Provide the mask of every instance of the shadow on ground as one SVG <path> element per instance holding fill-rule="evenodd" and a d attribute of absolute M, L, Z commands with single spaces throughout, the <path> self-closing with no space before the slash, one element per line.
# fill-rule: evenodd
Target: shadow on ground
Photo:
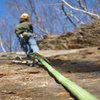
<path fill-rule="evenodd" d="M 89 72 L 100 71 L 100 64 L 94 61 L 95 62 L 91 61 L 87 61 L 73 60 L 67 60 L 53 59 L 51 60 L 50 58 L 51 65 L 55 66 L 53 67 L 61 71 L 66 72 Z"/>

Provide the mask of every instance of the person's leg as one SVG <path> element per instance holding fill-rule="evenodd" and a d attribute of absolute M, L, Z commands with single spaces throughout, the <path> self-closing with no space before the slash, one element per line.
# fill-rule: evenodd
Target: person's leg
<path fill-rule="evenodd" d="M 33 36 L 30 36 L 28 40 L 29 45 L 31 50 L 33 51 L 31 52 L 35 52 L 39 53 L 40 51 L 35 39 Z"/>
<path fill-rule="evenodd" d="M 27 55 L 29 54 L 30 50 L 30 48 L 27 41 L 28 40 L 20 39 L 20 43 L 22 48 Z"/>

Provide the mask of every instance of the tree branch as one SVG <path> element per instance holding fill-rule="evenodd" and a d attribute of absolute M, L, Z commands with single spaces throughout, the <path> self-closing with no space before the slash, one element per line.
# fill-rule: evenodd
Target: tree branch
<path fill-rule="evenodd" d="M 1 38 L 0 39 L 0 45 L 4 53 L 5 51 L 6 53 L 6 51 L 2 43 Z"/>
<path fill-rule="evenodd" d="M 39 26 L 35 24 L 33 26 L 37 27 L 39 30 L 47 35 L 49 35 L 49 32 L 48 31 L 43 29 Z M 42 37 L 42 36 L 41 35 L 41 37 Z"/>
<path fill-rule="evenodd" d="M 82 12 L 91 16 L 91 17 L 100 19 L 100 16 L 96 14 L 90 12 L 80 9 L 73 7 L 68 3 L 64 0 L 62 0 L 64 3 L 65 4 L 72 9 L 77 11 Z"/>
<path fill-rule="evenodd" d="M 74 27 L 77 28 L 77 26 L 70 17 L 68 13 L 65 11 L 64 7 L 64 3 L 62 1 L 62 9 L 65 15 Z"/>
<path fill-rule="evenodd" d="M 83 21 L 79 20 L 80 19 L 76 16 L 72 14 L 69 15 L 73 17 L 77 20 L 77 22 L 81 24 L 85 24 Z"/>
<path fill-rule="evenodd" d="M 40 23 L 38 24 L 40 25 L 36 25 L 39 30 L 40 28 L 41 32 L 44 32 L 48 35 L 49 34 L 44 26 L 42 21 L 40 17 L 38 15 L 35 8 L 35 2 L 33 2 L 30 0 L 27 1 L 29 2 L 32 12 L 30 13 L 34 13 L 36 20 L 38 23 L 36 24 Z M 41 28 L 41 26 L 42 26 L 42 27 Z"/>
<path fill-rule="evenodd" d="M 88 11 L 86 7 L 83 5 L 81 0 L 77 0 L 80 6 L 84 11 Z"/>

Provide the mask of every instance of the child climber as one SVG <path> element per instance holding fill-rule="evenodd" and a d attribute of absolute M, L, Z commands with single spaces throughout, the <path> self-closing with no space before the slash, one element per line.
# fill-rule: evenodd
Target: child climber
<path fill-rule="evenodd" d="M 21 45 L 21 46 L 27 55 L 27 57 L 30 57 L 30 53 L 32 52 L 36 52 L 39 53 L 39 49 L 35 39 L 35 34 L 33 32 L 33 28 L 31 23 L 29 19 L 29 15 L 27 13 L 23 13 L 20 17 L 20 19 L 19 23 L 16 28 L 15 31 L 16 34 L 18 38 Z"/>

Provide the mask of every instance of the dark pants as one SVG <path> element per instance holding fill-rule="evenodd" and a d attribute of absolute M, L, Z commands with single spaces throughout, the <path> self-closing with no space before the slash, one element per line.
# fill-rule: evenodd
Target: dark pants
<path fill-rule="evenodd" d="M 35 52 L 39 53 L 39 48 L 34 37 L 33 37 L 32 33 L 29 33 L 28 37 L 26 38 L 20 38 L 20 42 L 21 46 L 27 55 L 29 55 L 30 52 Z"/>

